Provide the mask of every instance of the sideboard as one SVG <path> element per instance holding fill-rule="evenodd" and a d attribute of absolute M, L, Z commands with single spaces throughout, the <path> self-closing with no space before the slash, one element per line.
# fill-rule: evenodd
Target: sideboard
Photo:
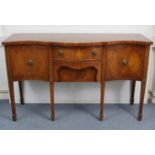
<path fill-rule="evenodd" d="M 18 81 L 19 85 L 20 96 L 21 104 L 24 104 L 23 89 L 23 80 L 40 80 L 49 81 L 50 87 L 51 109 L 51 120 L 55 120 L 54 97 L 54 82 L 96 82 L 100 83 L 100 112 L 99 119 L 102 121 L 104 117 L 104 100 L 105 82 L 113 80 L 131 80 L 131 95 L 130 102 L 133 106 L 134 100 L 135 85 L 136 81 L 141 81 L 140 101 L 138 115 L 138 121 L 142 120 L 142 116 L 144 101 L 145 87 L 146 85 L 150 46 L 153 42 L 139 34 L 14 34 L 4 41 L 6 60 L 7 65 L 8 81 L 9 87 L 13 121 L 16 121 L 16 111 L 14 95 L 14 81 Z"/>

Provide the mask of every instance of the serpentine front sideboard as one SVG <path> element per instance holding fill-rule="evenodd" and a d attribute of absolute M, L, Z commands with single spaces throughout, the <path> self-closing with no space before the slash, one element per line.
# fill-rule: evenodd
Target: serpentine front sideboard
<path fill-rule="evenodd" d="M 101 93 L 100 104 L 100 120 L 103 120 L 104 116 L 104 90 L 106 81 L 117 80 L 131 80 L 131 106 L 134 102 L 135 81 L 141 81 L 140 103 L 139 105 L 138 120 L 142 120 L 142 114 L 144 101 L 145 87 L 147 78 L 147 74 L 149 55 L 149 49 L 152 42 L 140 34 L 14 34 L 3 42 L 5 49 L 7 67 L 8 79 L 12 112 L 12 117 L 13 121 L 16 121 L 16 112 L 14 96 L 14 81 L 18 81 L 19 85 L 21 104 L 24 104 L 22 80 L 40 80 L 49 81 L 50 85 L 51 111 L 51 119 L 55 120 L 54 99 L 54 82 L 99 82 L 101 87 L 100 88 Z"/>

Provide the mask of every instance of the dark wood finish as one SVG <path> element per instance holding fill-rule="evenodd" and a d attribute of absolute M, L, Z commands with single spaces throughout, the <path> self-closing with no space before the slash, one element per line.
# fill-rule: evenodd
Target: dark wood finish
<path fill-rule="evenodd" d="M 149 57 L 149 51 L 150 47 L 148 46 L 146 46 L 145 55 L 144 63 L 143 76 L 141 83 L 140 99 L 139 109 L 138 116 L 138 120 L 141 121 L 142 120 L 143 112 L 144 101 L 145 91 L 146 84 L 147 78 L 148 67 Z"/>
<path fill-rule="evenodd" d="M 133 105 L 134 105 L 134 99 L 135 89 L 136 81 L 134 80 L 132 81 L 131 82 L 131 91 L 130 104 Z"/>
<path fill-rule="evenodd" d="M 130 99 L 132 105 L 134 101 L 135 82 L 136 80 L 141 81 L 141 89 L 140 102 L 138 116 L 138 120 L 142 119 L 143 106 L 144 102 L 144 98 L 148 64 L 149 54 L 149 48 L 152 42 L 143 36 L 138 34 L 14 34 L 3 42 L 5 46 L 6 59 L 7 65 L 8 79 L 12 111 L 12 115 L 14 122 L 16 119 L 16 113 L 14 97 L 14 92 L 13 81 L 19 81 L 19 86 L 21 103 L 25 103 L 24 102 L 22 83 L 23 80 L 40 80 L 49 81 L 50 87 L 51 111 L 51 120 L 55 120 L 54 97 L 54 82 L 100 82 L 101 87 L 100 90 L 101 94 L 100 103 L 100 112 L 99 119 L 103 121 L 104 115 L 104 96 L 105 82 L 112 80 L 132 80 L 131 98 Z"/>
<path fill-rule="evenodd" d="M 142 114 L 143 116 L 142 112 L 143 113 L 144 99 L 145 91 L 146 81 L 142 81 L 141 84 L 140 98 L 139 110 L 138 115 L 138 120 L 141 121 L 142 119 Z"/>
<path fill-rule="evenodd" d="M 17 117 L 16 112 L 15 102 L 14 95 L 14 85 L 12 84 L 14 84 L 12 80 L 9 80 L 9 84 L 10 98 L 11 102 L 12 114 L 12 120 L 15 121 L 16 121 Z"/>
<path fill-rule="evenodd" d="M 97 82 L 101 81 L 101 62 L 93 62 L 93 60 L 90 64 L 90 62 L 86 62 L 80 63 L 81 62 L 76 63 L 60 62 L 55 62 L 53 63 L 54 73 L 54 81 L 59 82 Z"/>
<path fill-rule="evenodd" d="M 100 87 L 101 91 L 100 89 L 101 94 L 100 99 L 100 114 L 99 118 L 101 122 L 104 118 L 104 94 L 105 88 L 104 90 L 105 86 L 105 75 L 106 61 L 105 60 L 107 52 L 107 48 L 105 48 L 107 47 L 103 48 L 103 58 L 101 64 L 102 65 L 101 68 L 102 68 L 101 73 L 101 84 L 100 82 L 101 87 L 100 85 L 101 89 Z"/>
<path fill-rule="evenodd" d="M 8 83 L 10 95 L 11 104 L 12 116 L 12 120 L 15 121 L 16 121 L 17 117 L 16 112 L 15 102 L 14 95 L 14 85 L 12 84 L 14 84 L 12 79 L 11 76 L 11 72 L 12 72 L 10 64 L 10 59 L 8 54 L 6 53 L 5 57 L 6 56 L 7 73 L 8 77 Z M 6 50 L 7 52 L 7 49 Z"/>
<path fill-rule="evenodd" d="M 23 81 L 18 81 L 19 86 L 19 90 L 20 100 L 21 104 L 24 105 L 24 101 L 23 92 Z"/>
<path fill-rule="evenodd" d="M 134 45 L 132 44 L 138 45 L 148 45 L 152 44 L 152 41 L 151 41 L 140 34 L 93 34 L 68 34 L 50 34 L 44 33 L 46 34 L 40 33 L 42 34 L 36 34 L 33 33 L 29 34 L 14 34 L 7 39 L 2 43 L 5 45 L 26 45 L 33 44 L 58 46 L 75 46 L 99 46 L 108 45 L 129 44 Z"/>
<path fill-rule="evenodd" d="M 53 52 L 49 52 L 49 70 L 50 84 L 50 93 L 51 107 L 51 120 L 54 121 L 55 119 L 55 114 L 54 99 L 54 73 L 53 60 L 52 62 L 53 56 Z"/>
<path fill-rule="evenodd" d="M 112 46 L 109 46 L 107 52 L 107 56 L 106 60 L 108 60 L 106 66 L 107 64 L 106 71 L 106 80 L 142 80 L 143 74 L 144 62 L 145 46 L 141 46 L 125 45 L 116 45 Z"/>
<path fill-rule="evenodd" d="M 7 54 L 9 55 L 10 61 L 10 66 L 12 71 L 11 76 L 13 79 L 14 80 L 48 80 L 49 78 L 48 74 L 49 70 L 48 59 L 48 55 L 49 47 L 45 46 L 35 45 L 28 45 L 26 46 L 7 46 Z"/>
<path fill-rule="evenodd" d="M 50 81 L 50 91 L 51 105 L 51 120 L 54 121 L 55 119 L 55 114 L 54 101 L 54 81 Z"/>
<path fill-rule="evenodd" d="M 79 48 L 71 47 L 73 48 L 69 47 L 71 48 L 66 48 L 62 47 L 64 48 L 54 48 L 52 49 L 53 53 L 53 59 L 56 60 L 62 60 L 75 62 L 76 61 L 83 61 L 87 60 L 88 61 L 97 60 L 101 60 L 102 58 L 102 47 L 93 47 Z"/>

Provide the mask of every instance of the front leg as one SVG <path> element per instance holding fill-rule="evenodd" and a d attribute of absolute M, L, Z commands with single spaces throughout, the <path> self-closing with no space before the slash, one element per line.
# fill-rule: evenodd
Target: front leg
<path fill-rule="evenodd" d="M 100 85 L 101 89 L 101 93 L 100 104 L 100 121 L 103 121 L 104 117 L 104 85 L 105 85 L 102 81 Z"/>
<path fill-rule="evenodd" d="M 131 82 L 131 90 L 130 103 L 132 105 L 134 105 L 134 99 L 135 89 L 136 81 L 134 80 L 132 81 Z"/>
<path fill-rule="evenodd" d="M 143 110 L 144 102 L 145 89 L 146 85 L 146 81 L 145 80 L 141 82 L 141 86 L 140 99 L 139 109 L 138 116 L 138 120 L 141 121 L 142 119 Z"/>
<path fill-rule="evenodd" d="M 55 110 L 54 107 L 55 109 L 54 104 L 54 82 L 52 81 L 50 81 L 50 92 L 51 106 L 51 120 L 54 121 L 55 119 Z"/>
<path fill-rule="evenodd" d="M 14 88 L 13 81 L 11 80 L 9 80 L 8 84 L 9 84 L 10 98 L 11 102 L 12 116 L 12 120 L 15 121 L 16 121 L 17 118 L 16 113 L 15 101 L 14 96 Z"/>
<path fill-rule="evenodd" d="M 21 105 L 24 105 L 24 101 L 23 92 L 23 81 L 18 81 L 19 89 L 20 99 Z"/>

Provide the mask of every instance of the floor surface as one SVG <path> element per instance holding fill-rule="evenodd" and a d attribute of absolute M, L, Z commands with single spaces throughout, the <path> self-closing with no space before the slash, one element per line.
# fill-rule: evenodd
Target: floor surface
<path fill-rule="evenodd" d="M 11 118 L 11 108 L 9 103 L 6 99 L 0 102 L 0 130 L 155 130 L 155 104 L 149 103 L 144 106 L 144 114 L 142 122 L 137 121 L 136 117 L 138 110 L 138 105 L 133 106 L 125 104 L 105 104 L 105 118 L 102 122 L 98 120 L 99 110 L 99 105 L 93 104 L 66 104 L 68 105 L 60 104 L 55 104 L 56 115 L 56 119 L 54 122 L 50 120 L 50 104 L 28 104 L 22 105 L 18 104 L 16 105 L 17 115 L 17 121 L 13 122 Z"/>

